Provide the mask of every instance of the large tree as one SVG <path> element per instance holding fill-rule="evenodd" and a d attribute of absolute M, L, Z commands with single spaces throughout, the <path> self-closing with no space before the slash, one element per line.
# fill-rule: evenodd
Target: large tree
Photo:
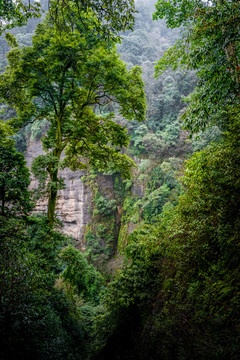
<path fill-rule="evenodd" d="M 218 113 L 223 118 L 223 109 L 238 104 L 240 97 L 240 54 L 239 39 L 240 29 L 239 25 L 240 11 L 240 1 L 216 0 L 209 1 L 197 0 L 190 1 L 182 0 L 174 1 L 158 0 L 156 6 L 156 11 L 153 18 L 165 18 L 169 27 L 177 27 L 182 26 L 182 38 L 176 43 L 174 47 L 169 49 L 158 63 L 156 70 L 157 77 L 168 68 L 174 68 L 181 66 L 186 69 L 197 70 L 199 81 L 197 88 L 190 97 L 191 104 L 184 116 L 186 127 L 195 131 L 203 128 L 212 120 L 219 119 Z"/>
<path fill-rule="evenodd" d="M 78 22 L 79 18 L 75 17 L 75 24 L 71 31 L 66 31 L 48 20 L 43 24 L 39 25 L 33 38 L 33 46 L 20 49 L 13 38 L 8 34 L 9 43 L 14 47 L 8 56 L 9 66 L 0 79 L 1 96 L 8 104 L 16 110 L 18 116 L 12 123 L 17 128 L 34 121 L 47 119 L 49 123 L 49 130 L 43 140 L 43 145 L 47 154 L 37 159 L 37 172 L 41 168 L 48 173 L 50 181 L 48 185 L 49 194 L 48 209 L 49 224 L 53 224 L 58 189 L 61 184 L 58 174 L 61 163 L 61 157 L 65 152 L 64 165 L 73 169 L 84 168 L 89 165 L 105 170 L 109 164 L 128 176 L 132 160 L 120 153 L 121 148 L 129 143 L 126 130 L 114 121 L 114 114 L 108 112 L 108 106 L 115 103 L 118 108 L 118 113 L 127 119 L 143 120 L 145 112 L 145 98 L 141 76 L 141 69 L 137 67 L 127 70 L 126 65 L 121 61 L 111 40 L 101 37 L 97 30 L 97 37 L 95 33 L 100 21 L 92 13 L 83 11 L 80 16 L 84 21 Z"/>

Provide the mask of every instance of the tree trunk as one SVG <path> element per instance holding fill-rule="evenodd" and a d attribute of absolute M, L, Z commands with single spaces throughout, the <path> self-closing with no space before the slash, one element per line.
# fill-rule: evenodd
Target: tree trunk
<path fill-rule="evenodd" d="M 230 69 L 232 78 L 239 86 L 240 82 L 240 74 L 238 60 L 235 43 L 231 42 L 224 48 L 226 54 L 229 61 L 232 65 L 232 68 Z"/>
<path fill-rule="evenodd" d="M 59 163 L 62 151 L 62 142 L 61 121 L 61 114 L 60 116 L 56 116 L 57 123 L 56 136 L 56 143 L 53 152 L 54 159 L 52 164 L 49 166 L 48 170 L 50 177 L 50 190 L 48 202 L 48 210 L 47 214 L 48 218 L 48 223 L 50 227 L 53 227 L 54 222 L 55 218 L 55 213 L 57 198 L 58 187 L 59 183 L 58 178 Z"/>
<path fill-rule="evenodd" d="M 58 166 L 57 169 L 50 174 L 51 183 L 50 188 L 50 192 L 48 202 L 48 210 L 47 214 L 48 218 L 48 223 L 50 227 L 52 227 L 54 222 L 55 216 L 55 211 L 57 198 L 58 184 Z"/>

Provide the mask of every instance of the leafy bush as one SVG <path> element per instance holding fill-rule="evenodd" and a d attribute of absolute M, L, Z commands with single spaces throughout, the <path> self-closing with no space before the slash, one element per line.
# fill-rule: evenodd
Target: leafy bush
<path fill-rule="evenodd" d="M 94 303 L 98 303 L 101 290 L 103 289 L 103 279 L 100 273 L 95 269 L 93 265 L 89 264 L 83 254 L 72 246 L 68 246 L 61 251 L 59 255 L 66 267 L 60 276 L 66 281 L 76 288 L 77 294 L 81 296 L 84 300 L 90 301 Z"/>

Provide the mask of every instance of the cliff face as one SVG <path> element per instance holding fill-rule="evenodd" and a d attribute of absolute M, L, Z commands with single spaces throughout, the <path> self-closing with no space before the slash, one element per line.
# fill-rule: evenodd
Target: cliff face
<path fill-rule="evenodd" d="M 76 247 L 84 251 L 86 247 L 84 236 L 86 232 L 86 228 L 89 224 L 88 230 L 92 231 L 98 243 L 108 244 L 111 248 L 113 253 L 117 251 L 119 234 L 122 234 L 121 227 L 123 226 L 128 235 L 137 226 L 131 222 L 127 223 L 122 223 L 122 202 L 119 198 L 119 193 L 121 184 L 119 190 L 114 183 L 114 176 L 98 174 L 93 176 L 93 178 L 83 182 L 81 178 L 87 174 L 83 171 L 78 171 L 74 172 L 69 169 L 65 169 L 59 172 L 59 177 L 64 178 L 65 188 L 59 191 L 56 209 L 57 218 L 63 223 L 62 231 L 66 234 L 74 238 Z M 41 140 L 29 141 L 25 155 L 27 165 L 31 170 L 31 165 L 34 159 L 40 155 L 44 154 L 42 146 Z M 132 186 L 130 196 L 140 198 L 144 196 L 144 188 L 143 184 L 135 182 Z M 47 197 L 40 199 L 37 203 L 34 212 L 39 213 L 47 213 Z M 38 181 L 32 176 L 30 190 L 38 189 Z M 103 201 L 102 206 L 106 206 L 106 209 L 100 208 L 96 204 L 96 196 L 102 197 Z M 105 233 L 99 232 L 103 227 L 105 228 Z M 135 158 L 136 164 L 141 162 Z M 98 214 L 96 216 L 96 205 Z"/>
<path fill-rule="evenodd" d="M 90 223 L 91 218 L 90 214 L 91 200 L 91 190 L 82 182 L 81 177 L 85 174 L 81 171 L 74 172 L 68 169 L 65 169 L 58 174 L 64 179 L 65 185 L 65 189 L 59 191 L 59 197 L 57 203 L 57 215 L 63 224 L 63 232 L 73 237 L 77 243 L 77 247 L 84 248 L 84 244 L 83 237 L 86 225 Z M 38 140 L 29 143 L 27 149 L 25 156 L 28 167 L 31 168 L 32 161 L 38 156 L 44 153 L 42 149 L 42 145 L 40 140 Z M 47 208 L 47 198 L 38 201 L 35 210 L 37 212 L 46 212 Z M 32 177 L 31 186 L 32 190 L 36 189 L 38 185 L 37 180 Z"/>

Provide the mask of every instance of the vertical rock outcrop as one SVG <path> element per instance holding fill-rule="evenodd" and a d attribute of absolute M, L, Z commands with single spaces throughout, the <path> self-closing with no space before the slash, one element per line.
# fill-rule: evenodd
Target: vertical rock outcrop
<path fill-rule="evenodd" d="M 63 222 L 64 226 L 64 232 L 71 236 L 79 242 L 79 246 L 84 247 L 83 241 L 83 237 L 86 226 L 90 223 L 91 218 L 90 214 L 91 200 L 91 192 L 89 188 L 85 185 L 81 179 L 84 173 L 80 171 L 74 172 L 68 169 L 63 170 L 65 171 L 61 171 L 60 176 L 64 178 L 65 185 L 65 189 L 59 191 L 59 195 L 57 203 L 57 214 L 59 219 Z"/>
<path fill-rule="evenodd" d="M 83 237 L 86 225 L 88 225 L 91 219 L 90 213 L 91 201 L 91 190 L 82 182 L 81 177 L 85 174 L 81 171 L 74 172 L 68 169 L 61 170 L 59 176 L 64 179 L 65 187 L 62 191 L 60 189 L 57 204 L 57 215 L 63 224 L 63 232 L 73 237 L 76 241 L 79 248 L 84 248 Z M 27 150 L 25 156 L 28 167 L 31 168 L 32 161 L 38 156 L 44 153 L 42 148 L 42 144 L 39 139 L 28 144 Z M 35 212 L 41 212 L 45 213 L 47 209 L 47 198 L 37 201 Z M 37 188 L 38 184 L 37 180 L 32 177 L 31 188 L 33 190 Z"/>

